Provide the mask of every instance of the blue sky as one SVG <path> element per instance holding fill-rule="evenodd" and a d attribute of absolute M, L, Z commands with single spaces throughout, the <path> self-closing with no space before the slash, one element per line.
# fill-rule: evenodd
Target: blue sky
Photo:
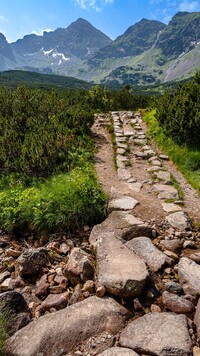
<path fill-rule="evenodd" d="M 110 0 L 0 0 L 0 30 L 6 37 L 9 43 L 23 37 L 24 35 L 33 33 L 40 34 L 45 30 L 54 30 L 59 27 L 65 28 L 72 22 L 81 17 L 91 22 L 94 26 L 102 31 L 113 39 L 120 35 L 129 27 L 143 18 L 151 19 L 155 19 L 165 23 L 168 23 L 172 16 L 179 11 L 200 11 L 200 0 Z"/>

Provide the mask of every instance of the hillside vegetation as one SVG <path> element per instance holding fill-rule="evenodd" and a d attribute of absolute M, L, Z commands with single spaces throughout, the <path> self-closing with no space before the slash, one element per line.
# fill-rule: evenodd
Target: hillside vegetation
<path fill-rule="evenodd" d="M 200 75 L 199 71 L 192 80 L 172 91 L 166 93 L 155 102 L 156 110 L 149 110 L 144 114 L 144 119 L 148 124 L 149 133 L 177 165 L 184 174 L 188 180 L 200 194 Z"/>
<path fill-rule="evenodd" d="M 150 99 L 137 96 L 133 96 L 128 86 L 117 92 L 111 92 L 96 86 L 88 90 L 64 91 L 32 90 L 23 85 L 14 90 L 0 89 L 0 165 L 1 169 L 0 180 L 0 226 L 6 231 L 21 236 L 32 233 L 36 235 L 67 231 L 74 232 L 86 225 L 92 225 L 102 220 L 105 213 L 105 197 L 98 184 L 92 164 L 95 150 L 91 129 L 94 119 L 94 111 L 107 111 L 117 109 L 135 109 L 139 107 L 147 107 Z"/>

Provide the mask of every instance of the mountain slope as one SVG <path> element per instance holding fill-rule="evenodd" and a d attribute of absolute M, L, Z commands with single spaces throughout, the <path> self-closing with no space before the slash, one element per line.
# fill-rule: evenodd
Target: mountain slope
<path fill-rule="evenodd" d="M 135 56 L 140 54 L 151 47 L 155 42 L 160 31 L 164 29 L 166 25 L 158 21 L 152 20 L 143 19 L 127 29 L 124 34 L 120 36 L 110 44 L 100 50 L 95 54 L 90 62 L 95 59 L 116 58 L 123 58 L 129 56 Z"/>
<path fill-rule="evenodd" d="M 199 46 L 200 42 L 200 12 L 178 12 L 171 20 L 167 26 L 159 21 L 143 19 L 127 29 L 124 34 L 118 37 L 113 41 L 108 37 L 85 20 L 79 19 L 66 28 L 60 28 L 50 32 L 44 32 L 43 36 L 29 35 L 13 43 L 9 44 L 4 36 L 0 34 L 0 70 L 7 70 L 12 69 L 33 71 L 43 73 L 64 75 L 78 78 L 84 80 L 103 84 L 122 85 L 129 83 L 135 85 L 156 85 L 167 81 L 183 79 L 193 75 L 200 66 Z"/>
<path fill-rule="evenodd" d="M 24 84 L 29 87 L 38 88 L 50 88 L 54 87 L 58 88 L 77 89 L 89 89 L 91 86 L 91 84 L 81 80 L 75 78 L 63 76 L 53 75 L 47 75 L 39 73 L 34 72 L 22 71 L 18 71 L 13 70 L 9 71 L 0 72 L 0 85 L 6 87 L 11 88 L 15 88 L 20 84 Z"/>
<path fill-rule="evenodd" d="M 157 48 L 161 49 L 161 53 L 168 58 L 172 59 L 177 57 L 182 54 L 189 51 L 194 48 L 196 44 L 200 41 L 200 13 L 196 12 L 197 13 L 178 12 L 172 19 L 164 30 L 161 34 L 157 43 Z"/>

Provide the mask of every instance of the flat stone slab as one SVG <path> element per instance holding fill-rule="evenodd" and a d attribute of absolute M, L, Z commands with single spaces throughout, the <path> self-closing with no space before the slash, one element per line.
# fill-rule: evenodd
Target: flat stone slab
<path fill-rule="evenodd" d="M 156 165 L 154 165 L 150 167 L 146 170 L 151 173 L 152 172 L 160 171 L 160 166 Z"/>
<path fill-rule="evenodd" d="M 116 159 L 117 161 L 121 161 L 126 162 L 128 160 L 127 157 L 123 156 L 124 155 L 117 154 Z"/>
<path fill-rule="evenodd" d="M 135 199 L 131 197 L 127 196 L 124 196 L 120 198 L 112 199 L 108 204 L 108 211 L 109 213 L 113 211 L 114 210 L 131 210 L 135 208 L 135 206 L 139 204 L 139 202 Z"/>
<path fill-rule="evenodd" d="M 136 133 L 135 132 L 134 130 L 124 130 L 124 136 L 132 136 Z"/>
<path fill-rule="evenodd" d="M 184 212 L 183 211 L 180 211 L 173 213 L 169 215 L 166 217 L 166 221 L 174 228 L 180 231 L 182 231 L 191 230 L 191 226 L 190 224 L 188 215 Z"/>
<path fill-rule="evenodd" d="M 135 183 L 127 183 L 126 185 L 129 190 L 136 192 L 140 192 L 141 189 L 143 185 L 142 184 L 138 182 L 133 182 Z"/>
<path fill-rule="evenodd" d="M 103 286 L 107 292 L 113 295 L 118 296 L 122 298 L 135 298 L 140 296 L 143 290 L 147 280 L 148 276 L 148 272 L 145 264 L 142 259 L 135 254 L 119 240 L 115 237 L 115 233 L 107 232 L 105 230 L 104 236 L 97 241 L 96 248 L 96 287 Z"/>
<path fill-rule="evenodd" d="M 115 232 L 115 236 L 127 241 L 136 237 L 140 236 L 144 236 L 152 237 L 152 230 L 150 226 L 149 226 L 140 219 L 135 217 L 131 214 L 124 211 L 112 211 L 109 215 L 107 219 L 102 223 L 94 226 L 89 237 L 89 241 L 91 245 L 95 246 L 99 239 L 104 239 L 104 233 Z"/>
<path fill-rule="evenodd" d="M 156 248 L 148 237 L 141 236 L 141 237 L 134 238 L 125 244 L 130 250 L 134 252 L 145 261 L 148 266 L 152 272 L 155 272 L 162 268 L 168 261 L 168 257 L 162 252 Z"/>
<path fill-rule="evenodd" d="M 179 262 L 178 264 L 178 268 L 179 282 L 181 285 L 183 289 L 185 294 L 189 294 L 195 296 L 200 295 L 200 265 L 199 265 L 190 259 L 186 257 L 182 257 Z"/>
<path fill-rule="evenodd" d="M 92 351 L 92 346 L 86 345 L 91 337 L 94 343 L 100 335 L 105 340 L 98 344 L 96 351 L 102 352 L 110 347 L 112 342 L 112 336 L 116 335 L 124 326 L 129 316 L 129 312 L 119 304 L 111 298 L 100 298 L 93 296 L 59 311 L 41 317 L 35 320 L 20 330 L 7 340 L 6 345 L 6 354 L 13 356 L 29 356 L 44 355 L 53 356 L 58 355 L 58 349 L 60 354 L 65 355 L 70 352 L 74 355 L 77 348 L 81 346 L 88 351 L 83 354 L 90 354 Z"/>
<path fill-rule="evenodd" d="M 140 138 L 142 139 L 136 138 L 134 140 L 134 144 L 140 146 L 141 146 L 145 145 L 147 141 L 146 140 L 145 138 Z"/>
<path fill-rule="evenodd" d="M 185 315 L 177 315 L 169 312 L 169 313 L 163 312 L 165 313 L 150 313 L 130 323 L 122 332 L 119 340 L 121 346 L 130 348 L 141 355 L 142 354 L 162 356 L 190 356 L 192 353 L 192 344 L 188 329 L 187 319 Z"/>
<path fill-rule="evenodd" d="M 124 155 L 126 151 L 125 149 L 121 148 L 117 148 L 116 152 L 118 156 L 119 155 Z"/>
<path fill-rule="evenodd" d="M 178 192 L 174 187 L 170 185 L 160 184 L 155 184 L 154 186 L 154 190 L 159 193 L 164 193 L 163 195 L 163 199 L 165 199 L 164 197 L 165 195 L 169 197 L 170 196 L 172 198 L 178 198 Z"/>
<path fill-rule="evenodd" d="M 159 179 L 165 181 L 167 183 L 171 182 L 170 181 L 170 173 L 166 171 L 160 171 L 156 173 L 155 173 L 157 177 L 157 179 Z"/>
<path fill-rule="evenodd" d="M 124 137 L 116 137 L 116 142 L 125 142 L 126 140 L 126 138 Z"/>
<path fill-rule="evenodd" d="M 118 148 L 124 148 L 126 150 L 128 146 L 126 145 L 128 144 L 124 143 L 117 142 L 116 144 Z"/>
<path fill-rule="evenodd" d="M 162 165 L 160 161 L 155 159 L 156 160 L 152 160 L 151 163 L 153 166 L 157 166 L 161 167 Z"/>
<path fill-rule="evenodd" d="M 163 210 L 168 213 L 174 213 L 172 212 L 182 211 L 182 209 L 179 205 L 172 203 L 162 203 Z"/>
<path fill-rule="evenodd" d="M 120 169 L 120 167 L 117 171 L 117 175 L 119 180 L 127 180 L 131 179 L 132 176 L 130 171 L 126 169 Z"/>
<path fill-rule="evenodd" d="M 100 354 L 99 356 L 140 356 L 132 350 L 130 349 L 119 347 L 113 347 L 109 349 Z"/>

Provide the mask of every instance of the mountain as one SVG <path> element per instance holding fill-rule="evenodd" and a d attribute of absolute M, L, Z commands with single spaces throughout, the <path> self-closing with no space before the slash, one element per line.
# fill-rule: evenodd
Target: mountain
<path fill-rule="evenodd" d="M 81 18 L 74 22 L 66 28 L 60 28 L 50 32 L 44 32 L 41 37 L 33 34 L 27 35 L 13 43 L 9 44 L 4 35 L 0 33 L 0 70 L 24 70 L 75 77 L 84 80 L 99 83 L 106 85 L 122 86 L 128 83 L 135 85 L 155 85 L 169 81 L 187 78 L 193 75 L 197 69 L 200 69 L 200 12 L 178 12 L 167 25 L 157 21 L 144 19 L 129 27 L 121 36 L 117 37 L 114 41 L 93 26 L 87 21 Z"/>
<path fill-rule="evenodd" d="M 159 37 L 158 43 L 156 44 L 157 48 L 161 49 L 161 53 L 168 58 L 171 59 L 175 58 L 189 51 L 194 48 L 200 40 L 200 13 L 178 12 L 172 19 L 164 30 Z"/>
<path fill-rule="evenodd" d="M 65 29 L 59 28 L 54 31 L 48 32 L 44 32 L 43 36 L 32 35 L 28 35 L 21 39 L 11 44 L 11 48 L 17 53 L 21 55 L 28 56 L 34 55 L 37 51 L 38 52 L 42 51 L 44 55 L 48 55 L 50 57 L 54 58 L 57 56 L 53 54 L 56 53 L 60 53 L 65 56 L 58 56 L 61 59 L 65 57 L 75 57 L 83 59 L 92 54 L 96 51 L 110 43 L 111 39 L 100 31 L 95 28 L 87 21 L 80 18 L 69 26 Z"/>
<path fill-rule="evenodd" d="M 147 50 L 154 44 L 160 31 L 161 31 L 167 26 L 159 21 L 143 19 L 127 29 L 124 34 L 116 38 L 112 43 L 105 47 L 101 49 L 94 55 L 90 61 L 95 59 L 116 58 L 121 58 L 138 55 Z"/>

